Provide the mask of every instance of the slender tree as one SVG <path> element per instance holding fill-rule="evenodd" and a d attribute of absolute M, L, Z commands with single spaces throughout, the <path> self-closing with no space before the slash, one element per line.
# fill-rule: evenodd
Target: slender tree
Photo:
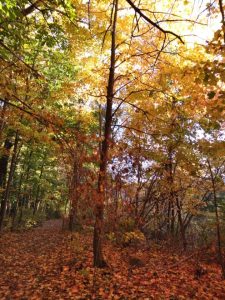
<path fill-rule="evenodd" d="M 95 212 L 95 221 L 93 242 L 94 260 L 94 266 L 99 267 L 105 267 L 106 263 L 103 256 L 102 242 L 103 236 L 103 230 L 104 208 L 105 196 L 106 176 L 107 170 L 108 154 L 110 143 L 110 139 L 112 128 L 112 111 L 114 91 L 115 75 L 116 49 L 116 30 L 117 22 L 118 4 L 118 0 L 114 0 L 113 5 L 113 15 L 111 27 L 111 48 L 110 67 L 108 81 L 106 101 L 105 125 L 104 132 L 104 138 L 102 144 L 100 158 L 100 162 L 98 182 L 98 186 L 96 203 Z"/>
<path fill-rule="evenodd" d="M 225 263 L 224 261 L 222 248 L 221 241 L 221 228 L 219 214 L 218 207 L 218 203 L 216 191 L 216 178 L 217 174 L 213 174 L 213 172 L 211 164 L 209 159 L 207 159 L 208 167 L 209 169 L 211 182 L 213 194 L 213 200 L 215 212 L 216 222 L 216 226 L 217 242 L 217 246 L 218 256 L 219 262 L 221 266 L 222 276 L 223 279 L 225 279 Z"/>

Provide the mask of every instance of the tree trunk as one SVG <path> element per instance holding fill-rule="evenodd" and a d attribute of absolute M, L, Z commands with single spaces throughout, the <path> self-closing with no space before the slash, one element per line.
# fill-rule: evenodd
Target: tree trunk
<path fill-rule="evenodd" d="M 1 141 L 3 130 L 5 126 L 5 118 L 7 106 L 8 105 L 7 100 L 3 103 L 3 105 L 1 110 L 0 121 L 0 143 L 1 145 Z"/>
<path fill-rule="evenodd" d="M 183 249 L 186 250 L 187 246 L 186 235 L 186 227 L 183 220 L 182 215 L 182 207 L 180 203 L 179 204 L 179 200 L 177 196 L 176 198 L 177 210 L 179 226 L 180 228 L 180 233 L 182 240 L 183 245 Z"/>
<path fill-rule="evenodd" d="M 20 213 L 18 221 L 19 225 L 22 221 L 23 215 L 23 208 L 25 203 L 24 199 L 24 196 L 26 192 L 27 191 L 23 191 L 22 193 L 22 184 L 27 181 L 29 177 L 32 164 L 32 158 L 33 152 L 32 148 L 30 152 L 28 152 L 28 157 L 24 167 L 24 169 L 27 164 L 27 166 L 26 170 L 22 175 L 21 173 L 20 184 L 18 195 L 18 200 L 20 208 Z"/>
<path fill-rule="evenodd" d="M 221 267 L 222 274 L 222 278 L 225 279 L 225 264 L 223 256 L 222 248 L 221 243 L 221 232 L 219 216 L 218 208 L 218 204 L 216 192 L 215 177 L 213 174 L 212 168 L 210 162 L 208 158 L 208 165 L 210 173 L 211 180 L 213 192 L 213 199 L 215 211 L 216 221 L 216 227 L 217 239 L 217 243 L 218 257 Z"/>
<path fill-rule="evenodd" d="M 6 187 L 4 193 L 3 192 L 3 197 L 1 202 L 0 217 L 0 231 L 1 231 L 3 227 L 3 223 L 6 211 L 7 204 L 10 190 L 10 187 L 13 176 L 15 169 L 16 160 L 17 156 L 17 150 L 19 138 L 18 131 L 16 133 L 14 144 L 13 154 L 12 156 L 11 163 L 10 167 L 9 174 Z M 8 156 L 6 159 L 5 164 L 6 162 L 5 168 L 7 169 L 8 160 L 9 158 L 9 153 Z"/>
<path fill-rule="evenodd" d="M 74 156 L 73 169 L 72 176 L 72 180 L 70 186 L 70 205 L 69 226 L 69 230 L 72 231 L 77 227 L 78 223 L 78 211 L 79 191 L 79 177 L 81 169 L 80 160 L 79 162 L 79 157 L 77 154 Z M 76 148 L 76 151 L 78 154 L 79 150 L 79 143 Z"/>
<path fill-rule="evenodd" d="M 6 181 L 7 169 L 9 157 L 9 152 L 13 144 L 12 143 L 9 139 L 10 138 L 6 138 L 4 145 L 4 149 L 3 150 L 4 152 L 0 159 L 0 188 L 3 189 L 5 185 Z"/>
<path fill-rule="evenodd" d="M 95 218 L 94 234 L 93 241 L 94 263 L 94 267 L 105 267 L 106 263 L 103 256 L 102 242 L 103 236 L 103 227 L 105 195 L 106 177 L 106 173 L 108 158 L 108 152 L 109 148 L 111 131 L 112 119 L 112 108 L 114 92 L 115 66 L 116 38 L 117 11 L 118 9 L 118 0 L 114 0 L 113 13 L 111 36 L 111 55 L 109 76 L 108 80 L 107 93 L 107 97 L 104 134 L 104 139 L 102 143 L 101 151 L 100 156 L 100 163 L 98 183 L 98 188 L 96 197 Z"/>
<path fill-rule="evenodd" d="M 135 225 L 138 227 L 140 219 L 139 212 L 139 196 L 141 189 L 141 164 L 139 156 L 137 159 L 137 186 L 138 184 L 135 197 Z M 140 155 L 140 144 L 139 147 L 138 155 Z"/>
<path fill-rule="evenodd" d="M 43 174 L 44 168 L 46 157 L 46 155 L 44 155 L 42 163 L 39 177 L 39 181 L 36 194 L 34 205 L 33 211 L 33 215 L 35 215 L 36 212 L 39 204 L 40 199 L 39 201 L 40 187 L 41 181 Z"/>
<path fill-rule="evenodd" d="M 174 201 L 174 192 L 173 183 L 174 185 L 173 170 L 172 151 L 169 147 L 168 152 L 168 160 L 165 165 L 166 177 L 166 181 L 169 192 L 168 199 L 168 203 L 167 222 L 167 229 L 168 233 L 170 236 L 174 236 L 175 224 L 175 220 Z"/>

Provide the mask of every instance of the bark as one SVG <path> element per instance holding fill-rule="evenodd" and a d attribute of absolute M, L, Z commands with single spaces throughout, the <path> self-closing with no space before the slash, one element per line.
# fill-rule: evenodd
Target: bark
<path fill-rule="evenodd" d="M 170 227 L 170 220 L 171 210 L 171 206 L 170 199 L 168 203 L 167 216 L 167 232 L 169 235 Z"/>
<path fill-rule="evenodd" d="M 171 224 L 170 228 L 171 236 L 174 237 L 175 233 L 175 212 L 173 200 L 175 199 L 171 198 Z"/>
<path fill-rule="evenodd" d="M 13 144 L 12 143 L 9 138 L 6 138 L 4 145 L 3 152 L 4 152 L 0 159 L 0 188 L 3 189 L 4 189 L 6 181 L 7 169 L 9 158 L 9 152 Z"/>
<path fill-rule="evenodd" d="M 179 226 L 180 228 L 180 233 L 182 240 L 183 245 L 183 249 L 186 250 L 187 246 L 186 235 L 186 228 L 187 228 L 184 223 L 182 216 L 182 207 L 180 203 L 179 204 L 179 200 L 177 196 L 176 198 L 177 210 Z"/>
<path fill-rule="evenodd" d="M 114 10 L 111 32 L 111 51 L 110 68 L 108 82 L 107 91 L 105 123 L 104 134 L 104 139 L 102 143 L 100 158 L 100 163 L 98 183 L 98 187 L 96 200 L 95 215 L 95 221 L 93 242 L 94 262 L 94 267 L 105 267 L 106 263 L 103 256 L 102 242 L 103 236 L 103 221 L 104 209 L 105 197 L 106 173 L 108 158 L 108 153 L 110 142 L 111 131 L 112 119 L 112 108 L 114 92 L 115 70 L 116 52 L 116 28 L 117 20 L 118 0 L 115 0 L 113 8 Z"/>
<path fill-rule="evenodd" d="M 8 102 L 7 104 L 7 100 L 6 99 L 4 103 L 3 101 L 3 106 L 1 110 L 0 121 L 0 144 L 1 142 L 1 141 L 3 130 L 5 126 L 5 118 Z"/>
<path fill-rule="evenodd" d="M 76 155 L 74 162 L 73 172 L 72 176 L 72 180 L 70 188 L 70 206 L 69 225 L 69 230 L 72 231 L 73 231 L 76 225 L 78 225 L 78 216 L 77 212 L 78 206 L 78 194 L 79 176 L 79 167 L 78 158 Z"/>
<path fill-rule="evenodd" d="M 43 175 L 45 162 L 46 158 L 46 156 L 44 155 L 42 163 L 39 177 L 39 181 L 36 194 L 34 206 L 33 211 L 33 215 L 35 215 L 36 211 L 37 211 L 40 200 L 39 201 L 40 192 L 40 188 L 41 180 Z"/>
<path fill-rule="evenodd" d="M 212 168 L 209 160 L 207 160 L 210 173 L 212 187 L 213 193 L 213 199 L 215 211 L 216 221 L 216 227 L 217 241 L 217 245 L 218 257 L 221 267 L 222 274 L 222 278 L 225 279 L 225 262 L 223 256 L 221 241 L 221 234 L 220 221 L 219 217 L 218 204 L 216 192 L 215 176 L 213 174 Z"/>
<path fill-rule="evenodd" d="M 0 231 L 1 231 L 3 227 L 3 223 L 6 211 L 7 204 L 9 196 L 11 182 L 12 182 L 13 177 L 15 169 L 16 160 L 17 156 L 17 151 L 19 139 L 18 130 L 16 133 L 14 144 L 13 152 L 11 162 L 8 179 L 1 203 L 0 216 Z M 9 157 L 9 153 L 8 155 L 5 162 L 5 171 L 7 171 L 7 166 Z"/>
<path fill-rule="evenodd" d="M 30 173 L 32 162 L 32 160 L 33 150 L 31 150 L 28 157 L 27 169 L 26 170 L 23 174 L 21 174 L 20 186 L 18 196 L 18 200 L 20 208 L 20 213 L 18 223 L 20 224 L 22 222 L 23 216 L 23 208 L 25 203 L 24 198 L 24 194 L 25 196 L 26 191 L 23 191 L 22 193 L 22 184 L 28 180 Z"/>
<path fill-rule="evenodd" d="M 117 228 L 118 214 L 119 204 L 119 200 L 121 189 L 121 179 L 120 174 L 117 174 L 115 180 L 115 197 L 114 202 L 115 206 L 114 213 L 113 228 L 115 232 Z"/>
<path fill-rule="evenodd" d="M 140 221 L 139 214 L 139 197 L 140 199 L 139 195 L 141 190 L 141 164 L 140 159 L 138 156 L 137 167 L 137 180 L 138 180 L 137 184 L 138 184 L 135 197 L 135 223 L 137 227 L 139 222 Z M 140 155 L 140 144 L 139 147 L 138 155 Z"/>
<path fill-rule="evenodd" d="M 168 161 L 165 166 L 165 168 L 167 179 L 167 183 L 169 191 L 168 202 L 167 223 L 167 227 L 168 233 L 169 233 L 173 236 L 174 236 L 175 226 L 175 216 L 174 197 L 174 186 L 173 188 L 174 182 L 173 166 L 172 155 L 172 151 L 170 148 L 168 151 Z"/>
<path fill-rule="evenodd" d="M 100 103 L 99 106 L 99 139 L 100 137 L 99 146 L 99 152 L 101 155 L 102 147 L 101 139 L 102 137 L 102 108 Z"/>

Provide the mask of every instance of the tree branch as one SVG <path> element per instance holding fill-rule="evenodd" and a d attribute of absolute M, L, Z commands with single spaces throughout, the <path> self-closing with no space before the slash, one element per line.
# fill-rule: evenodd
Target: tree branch
<path fill-rule="evenodd" d="M 38 73 L 38 71 L 33 68 L 22 59 L 7 46 L 0 40 L 0 46 L 1 46 L 5 49 L 15 57 L 21 62 L 29 69 L 38 77 L 42 76 Z"/>
<path fill-rule="evenodd" d="M 180 36 L 173 32 L 168 30 L 166 30 L 161 27 L 157 24 L 157 22 L 152 21 L 149 17 L 144 14 L 141 9 L 140 9 L 130 0 L 126 0 L 126 1 L 134 10 L 136 12 L 145 20 L 149 23 L 154 27 L 156 28 L 165 34 L 165 35 L 170 34 L 174 36 L 178 39 L 180 40 L 180 42 L 184 44 L 184 42 Z"/>
<path fill-rule="evenodd" d="M 23 16 L 26 16 L 32 13 L 37 7 L 41 1 L 39 0 L 37 0 L 28 7 L 22 10 L 21 13 Z"/>

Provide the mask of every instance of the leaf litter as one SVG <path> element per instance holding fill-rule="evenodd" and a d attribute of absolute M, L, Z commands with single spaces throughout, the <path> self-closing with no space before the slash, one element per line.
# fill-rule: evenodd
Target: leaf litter
<path fill-rule="evenodd" d="M 94 299 L 98 300 L 111 299 L 138 299 L 142 300 L 155 299 L 168 299 L 172 300 L 193 299 L 225 299 L 225 281 L 221 280 L 220 267 L 215 263 L 209 263 L 202 261 L 200 265 L 203 271 L 198 277 L 196 271 L 196 263 L 193 256 L 188 259 L 169 250 L 161 249 L 153 246 L 148 249 L 126 248 L 118 247 L 106 241 L 105 248 L 105 253 L 108 263 L 108 267 L 104 269 L 97 269 L 92 266 L 92 237 L 90 233 L 76 233 L 62 232 L 60 221 L 48 221 L 49 225 L 20 233 L 5 233 L 0 238 L 0 299 L 5 300 L 18 299 L 23 300 L 52 299 Z"/>

